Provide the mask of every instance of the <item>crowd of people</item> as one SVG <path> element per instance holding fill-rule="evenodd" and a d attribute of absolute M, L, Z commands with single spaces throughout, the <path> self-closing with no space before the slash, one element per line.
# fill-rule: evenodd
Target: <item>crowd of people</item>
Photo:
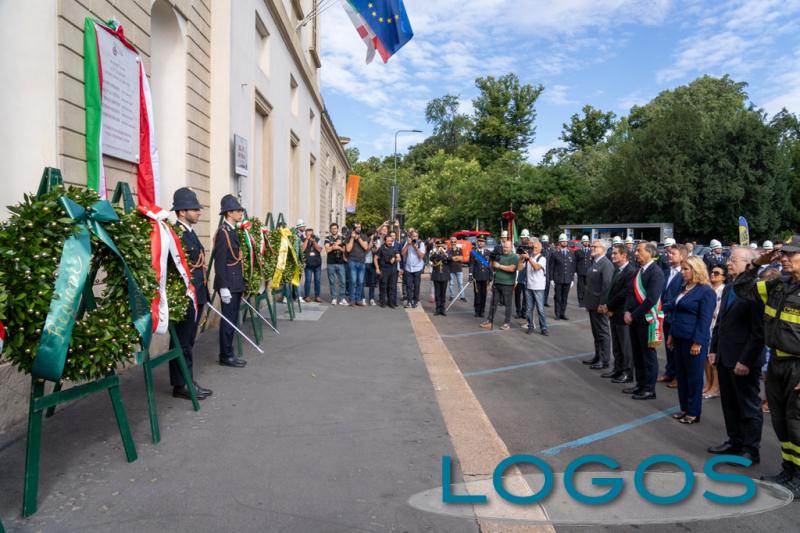
<path fill-rule="evenodd" d="M 583 362 L 636 400 L 655 400 L 658 382 L 677 389 L 679 408 L 672 418 L 686 426 L 701 423 L 703 400 L 720 397 L 728 439 L 707 451 L 713 454 L 736 454 L 758 464 L 764 412 L 769 412 L 781 449 L 782 471 L 765 479 L 782 484 L 800 498 L 800 235 L 784 243 L 765 241 L 761 250 L 733 245 L 726 251 L 716 239 L 703 257 L 694 254 L 695 245 L 667 239 L 661 251 L 654 242 L 583 237 L 577 250 L 572 250 L 566 234 L 552 247 L 546 234 L 537 239 L 524 229 L 515 244 L 506 231 L 492 250 L 480 235 L 473 246 L 453 238 L 423 240 L 413 227 L 404 232 L 386 223 L 366 233 L 358 222 L 342 231 L 334 222 L 323 240 L 300 221 L 295 228 L 305 263 L 303 300 L 320 302 L 322 263 L 325 258 L 332 306 L 418 307 L 420 301 L 423 272 L 430 272 L 435 316 L 446 316 L 448 299 L 466 301 L 465 292 L 472 287 L 474 315 L 484 329 L 494 329 L 498 306 L 505 308 L 500 330 L 512 328 L 512 315 L 523 320 L 527 334 L 548 335 L 548 320 L 567 320 L 568 294 L 576 284 L 578 306 L 587 310 L 594 346 L 593 356 Z M 244 287 L 241 247 L 235 230 L 244 212 L 235 197 L 226 195 L 221 202 L 223 221 L 214 236 L 214 288 L 222 299 L 219 364 L 240 369 L 247 364 L 233 352 L 233 338 Z M 208 290 L 204 277 L 205 252 L 193 229 L 200 216 L 200 205 L 194 192 L 184 188 L 175 192 L 174 205 L 198 303 L 175 328 L 191 375 L 193 345 Z M 174 397 L 191 398 L 191 393 L 176 364 L 169 363 Z M 214 393 L 192 382 L 194 392 L 200 400 Z M 658 348 L 664 346 L 666 365 L 659 376 Z M 551 287 L 553 315 L 546 317 Z M 761 380 L 765 381 L 765 398 L 761 398 Z"/>

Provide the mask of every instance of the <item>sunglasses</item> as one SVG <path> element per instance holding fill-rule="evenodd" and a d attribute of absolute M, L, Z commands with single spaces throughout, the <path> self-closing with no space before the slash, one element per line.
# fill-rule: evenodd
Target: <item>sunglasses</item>
<path fill-rule="evenodd" d="M 719 271 L 712 271 L 710 275 L 713 277 L 718 276 L 723 276 L 723 273 Z"/>

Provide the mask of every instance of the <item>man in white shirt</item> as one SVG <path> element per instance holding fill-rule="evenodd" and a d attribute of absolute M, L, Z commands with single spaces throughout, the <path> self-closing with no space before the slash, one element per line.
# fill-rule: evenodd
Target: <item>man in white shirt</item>
<path fill-rule="evenodd" d="M 420 292 L 421 276 L 424 265 L 424 258 L 426 250 L 424 242 L 419 239 L 419 234 L 415 229 L 411 228 L 408 232 L 408 237 L 401 253 L 405 260 L 404 269 L 404 281 L 406 288 L 407 301 L 405 307 L 416 308 L 419 300 Z"/>
<path fill-rule="evenodd" d="M 525 294 L 527 305 L 527 333 L 532 334 L 534 330 L 534 322 L 533 318 L 534 308 L 534 302 L 538 316 L 540 331 L 542 335 L 548 336 L 547 324 L 544 312 L 544 297 L 547 284 L 547 258 L 542 253 L 542 245 L 538 238 L 532 238 L 530 242 L 531 252 L 521 254 L 518 267 L 520 270 L 526 267 L 525 288 Z"/>

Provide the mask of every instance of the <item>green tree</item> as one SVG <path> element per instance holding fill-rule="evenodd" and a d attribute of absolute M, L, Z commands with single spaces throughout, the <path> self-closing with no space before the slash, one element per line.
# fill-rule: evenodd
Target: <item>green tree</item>
<path fill-rule="evenodd" d="M 543 86 L 539 85 L 535 87 L 529 84 L 522 84 L 514 72 L 498 78 L 491 76 L 477 78 L 475 84 L 481 93 L 472 101 L 475 111 L 473 136 L 475 143 L 481 148 L 481 163 L 488 163 L 506 156 L 508 152 L 521 158 L 525 151 L 535 138 L 536 101 L 543 90 Z"/>
<path fill-rule="evenodd" d="M 472 125 L 470 116 L 459 112 L 459 96 L 448 94 L 442 97 L 433 99 L 427 104 L 425 114 L 427 122 L 433 126 L 433 135 L 430 139 L 447 153 L 451 154 L 455 153 L 458 147 L 468 141 Z"/>
<path fill-rule="evenodd" d="M 605 112 L 586 104 L 582 109 L 582 115 L 576 113 L 571 116 L 569 124 L 564 122 L 560 139 L 566 143 L 566 152 L 571 153 L 595 147 L 605 140 L 606 136 L 614 129 L 616 115 L 612 112 Z"/>

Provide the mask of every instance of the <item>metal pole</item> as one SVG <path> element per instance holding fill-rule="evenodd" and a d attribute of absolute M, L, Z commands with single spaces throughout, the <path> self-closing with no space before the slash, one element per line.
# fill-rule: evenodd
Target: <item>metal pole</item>
<path fill-rule="evenodd" d="M 223 320 L 227 323 L 260 353 L 264 355 L 264 351 L 255 343 L 248 337 L 234 324 L 212 305 L 208 303 L 208 307 L 216 313 Z"/>

